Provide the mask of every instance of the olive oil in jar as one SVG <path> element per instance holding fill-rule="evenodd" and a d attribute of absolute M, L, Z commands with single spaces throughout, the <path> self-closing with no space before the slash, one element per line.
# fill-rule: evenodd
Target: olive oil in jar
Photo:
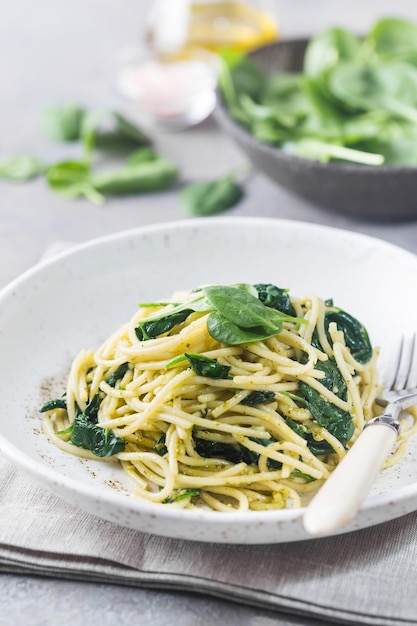
<path fill-rule="evenodd" d="M 230 47 L 245 52 L 274 41 L 278 38 L 278 28 L 277 23 L 273 15 L 264 10 L 261 2 L 257 2 L 209 0 L 191 1 L 188 29 L 188 44 L 200 46 L 216 51 L 221 48 Z"/>

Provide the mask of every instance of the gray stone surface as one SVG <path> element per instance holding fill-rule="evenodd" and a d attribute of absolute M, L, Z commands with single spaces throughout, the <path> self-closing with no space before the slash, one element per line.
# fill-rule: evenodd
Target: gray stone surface
<path fill-rule="evenodd" d="M 36 153 L 48 162 L 77 153 L 77 147 L 56 145 L 43 138 L 39 129 L 39 115 L 44 107 L 54 103 L 76 101 L 94 107 L 124 107 L 110 88 L 111 65 L 118 49 L 139 39 L 149 0 L 75 0 L 68 2 L 52 0 L 2 2 L 0 25 L 0 154 Z M 40 625 L 59 624 L 67 626 L 97 622 L 103 626 L 114 623 L 191 626 L 222 624 L 233 626 L 312 625 L 313 621 L 302 618 L 280 618 L 269 612 L 237 605 L 213 598 L 153 590 L 141 590 L 112 586 L 4 574 L 0 579 L 0 625 Z M 84 201 L 73 202 L 53 195 L 40 180 L 21 185 L 0 182 L 0 287 L 37 262 L 47 245 L 59 239 L 79 242 L 119 230 L 157 222 L 184 219 L 175 191 L 157 195 L 110 200 L 101 208 Z M 382 225 L 357 221 L 342 215 L 333 215 L 291 195 L 258 174 L 250 180 L 247 197 L 232 214 L 277 217 L 328 224 L 377 236 L 417 252 L 417 222 Z M 231 141 L 219 131 L 212 119 L 195 128 L 178 134 L 159 134 L 154 136 L 158 150 L 180 164 L 182 181 L 213 177 L 245 162 L 245 158 Z M 393 13 L 392 2 L 385 0 L 338 2 L 331 0 L 273 0 L 269 3 L 278 14 L 283 37 L 307 35 L 337 22 L 363 32 L 377 16 Z M 413 0 L 397 0 L 394 13 L 417 20 L 417 6 Z"/>

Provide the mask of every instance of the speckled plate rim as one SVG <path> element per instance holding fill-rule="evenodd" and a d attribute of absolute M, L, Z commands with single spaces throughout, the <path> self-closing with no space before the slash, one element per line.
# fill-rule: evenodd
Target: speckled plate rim
<path fill-rule="evenodd" d="M 184 539 L 230 543 L 273 543 L 310 539 L 302 527 L 301 519 L 304 509 L 241 513 L 223 513 L 198 510 L 186 510 L 164 507 L 150 503 L 128 498 L 110 490 L 98 498 L 93 486 L 80 483 L 54 469 L 50 469 L 37 459 L 25 454 L 4 435 L 0 424 L 0 448 L 8 459 L 64 499 L 90 512 L 125 526 L 148 532 Z M 187 231 L 197 233 L 235 228 L 252 231 L 257 228 L 278 232 L 284 231 L 323 240 L 330 237 L 363 250 L 370 249 L 378 255 L 386 255 L 409 266 L 417 279 L 417 257 L 411 253 L 380 239 L 331 227 L 294 221 L 264 218 L 253 218 L 219 217 L 208 220 L 194 219 L 154 225 L 108 235 L 77 246 L 41 263 L 25 272 L 0 292 L 0 308 L 7 307 L 10 299 L 32 281 L 50 272 L 58 272 L 63 262 L 71 264 L 81 255 L 89 255 L 122 242 L 139 240 L 143 237 L 160 237 L 168 232 L 173 235 Z M 368 497 L 357 517 L 339 532 L 347 532 L 389 520 L 417 509 L 417 471 L 416 482 L 386 493 Z M 199 532 L 198 527 L 202 524 L 208 529 L 206 533 Z"/>

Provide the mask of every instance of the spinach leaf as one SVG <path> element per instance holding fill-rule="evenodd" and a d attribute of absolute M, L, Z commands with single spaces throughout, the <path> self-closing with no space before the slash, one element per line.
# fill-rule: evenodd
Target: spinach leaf
<path fill-rule="evenodd" d="M 138 126 L 121 114 L 116 112 L 112 112 L 111 114 L 116 124 L 117 128 L 121 134 L 135 141 L 139 145 L 145 145 L 149 143 L 149 139 L 147 135 Z"/>
<path fill-rule="evenodd" d="M 193 310 L 188 308 L 184 309 L 180 308 L 180 310 L 170 313 L 161 317 L 157 317 L 142 321 L 138 325 L 135 329 L 136 335 L 140 341 L 143 341 L 155 338 L 169 331 L 173 328 L 187 319 L 193 312 Z"/>
<path fill-rule="evenodd" d="M 286 418 L 286 423 L 301 437 L 307 441 L 307 446 L 312 453 L 317 456 L 329 454 L 333 453 L 334 451 L 333 447 L 325 440 L 317 441 L 313 436 L 312 432 L 304 425 L 291 419 L 292 418 Z"/>
<path fill-rule="evenodd" d="M 361 363 L 367 363 L 372 357 L 373 352 L 372 347 L 367 330 L 357 319 L 345 311 L 336 308 L 332 310 L 325 313 L 325 328 L 328 329 L 330 322 L 335 322 L 339 330 L 343 331 L 346 344 L 349 349 L 356 360 Z"/>
<path fill-rule="evenodd" d="M 147 161 L 133 165 L 125 165 L 116 169 L 103 172 L 91 176 L 91 183 L 98 193 L 106 195 L 118 195 L 148 192 L 162 191 L 172 186 L 176 179 L 178 174 L 178 167 L 166 159 L 161 158 L 151 161 Z"/>
<path fill-rule="evenodd" d="M 122 364 L 108 377 L 106 381 L 109 386 L 114 387 L 115 387 L 117 381 L 121 380 L 127 371 L 129 366 L 128 362 Z"/>
<path fill-rule="evenodd" d="M 19 156 L 13 156 L 0 159 L 0 178 L 23 182 L 29 180 L 37 176 L 43 172 L 45 168 L 44 164 L 40 160 L 35 157 L 24 155 Z"/>
<path fill-rule="evenodd" d="M 315 481 L 316 479 L 310 475 L 303 472 L 297 468 L 294 468 L 291 472 L 290 476 L 293 478 L 300 478 L 304 479 L 307 483 Z"/>
<path fill-rule="evenodd" d="M 248 406 L 255 406 L 259 404 L 266 403 L 270 402 L 275 399 L 275 393 L 271 391 L 253 391 L 247 395 L 240 403 L 240 404 Z"/>
<path fill-rule="evenodd" d="M 318 161 L 327 162 L 333 159 L 335 160 L 348 161 L 364 165 L 373 166 L 377 166 L 383 164 L 385 158 L 380 154 L 371 153 L 366 151 L 349 148 L 337 144 L 333 144 L 318 140 L 305 138 L 297 141 L 285 143 L 282 148 L 287 152 L 302 157 L 311 158 Z"/>
<path fill-rule="evenodd" d="M 217 360 L 209 358 L 203 355 L 186 353 L 184 355 L 189 362 L 193 371 L 198 375 L 216 379 L 225 379 L 229 378 L 229 373 L 231 366 L 224 365 L 220 364 Z"/>
<path fill-rule="evenodd" d="M 98 422 L 98 413 L 100 405 L 101 400 L 100 399 L 99 393 L 96 393 L 93 398 L 90 402 L 86 407 L 83 413 L 91 422 L 96 423 Z"/>
<path fill-rule="evenodd" d="M 409 21 L 399 18 L 383 18 L 374 24 L 365 41 L 380 59 L 388 61 L 392 59 L 409 59 L 413 61 L 417 58 L 417 26 Z"/>
<path fill-rule="evenodd" d="M 91 179 L 91 174 L 89 165 L 83 162 L 75 161 L 64 161 L 51 166 L 46 171 L 46 179 L 50 188 L 57 193 L 70 198 L 85 197 L 96 204 L 102 204 L 104 197 L 94 186 Z"/>
<path fill-rule="evenodd" d="M 320 381 L 324 386 L 340 398 L 346 401 L 347 391 L 347 387 L 346 382 L 337 366 L 335 361 L 330 358 L 325 361 L 318 361 L 315 366 L 315 369 L 324 372 L 325 376 Z"/>
<path fill-rule="evenodd" d="M 233 65 L 230 70 L 231 79 L 236 93 L 240 95 L 244 94 L 247 95 L 253 99 L 259 98 L 263 91 L 266 82 L 265 75 L 254 62 L 247 57 L 242 56 L 239 62 Z"/>
<path fill-rule="evenodd" d="M 158 439 L 153 447 L 153 450 L 159 455 L 163 457 L 164 456 L 168 453 L 168 450 L 166 446 L 166 435 L 164 432 Z"/>
<path fill-rule="evenodd" d="M 102 428 L 97 425 L 100 402 L 99 394 L 97 393 L 82 413 L 77 414 L 74 421 L 70 440 L 72 444 L 89 450 L 98 457 L 104 457 L 111 456 L 124 450 L 126 443 L 123 439 L 117 436 L 109 428 Z"/>
<path fill-rule="evenodd" d="M 105 429 L 98 426 L 85 415 L 85 413 L 82 413 L 75 418 L 71 438 L 71 443 L 75 445 L 89 450 L 98 457 L 104 457 L 111 456 L 124 450 L 126 443 L 122 438 L 118 437 L 109 429 Z"/>
<path fill-rule="evenodd" d="M 134 166 L 138 165 L 142 163 L 151 162 L 160 159 L 160 157 L 155 150 L 147 146 L 138 149 L 132 152 L 127 158 L 126 163 L 129 166 Z"/>
<path fill-rule="evenodd" d="M 258 292 L 253 286 L 245 284 L 238 284 L 230 287 L 217 285 L 205 287 L 199 291 L 196 298 L 175 307 L 172 312 L 154 317 L 140 322 L 136 329 L 136 335 L 142 341 L 154 338 L 170 330 L 176 325 L 184 321 L 193 311 L 210 313 L 208 318 L 207 325 L 209 333 L 213 338 L 223 343 L 233 345 L 261 340 L 273 336 L 281 331 L 283 321 L 287 320 L 296 323 L 304 323 L 303 319 L 296 318 L 266 306 L 253 294 Z M 169 361 L 168 368 L 174 363 Z"/>
<path fill-rule="evenodd" d="M 257 296 L 239 286 L 214 286 L 204 287 L 203 291 L 214 310 L 208 317 L 208 329 L 211 336 L 221 342 L 233 345 L 261 340 L 279 333 L 282 329 L 283 320 L 287 320 L 303 324 L 303 320 L 290 316 L 264 305 Z"/>
<path fill-rule="evenodd" d="M 252 462 L 247 449 L 242 450 L 238 445 L 227 444 L 220 442 L 199 438 L 193 435 L 194 446 L 197 453 L 204 458 L 215 458 L 224 459 L 232 463 L 237 463 L 244 462 L 248 464 Z"/>
<path fill-rule="evenodd" d="M 81 131 L 81 137 L 84 147 L 86 161 L 91 162 L 92 153 L 95 147 L 117 151 L 121 148 L 129 148 L 130 150 L 135 146 L 141 146 L 149 144 L 149 139 L 140 128 L 135 125 L 123 116 L 113 111 L 103 110 L 105 111 L 91 111 L 84 115 Z"/>
<path fill-rule="evenodd" d="M 268 329 L 274 334 L 280 331 L 282 327 L 282 321 L 289 317 L 266 306 L 256 297 L 247 291 L 237 287 L 219 286 L 214 286 L 203 287 L 203 292 L 214 307 L 216 311 L 238 326 L 245 329 L 259 328 Z"/>
<path fill-rule="evenodd" d="M 264 305 L 282 312 L 288 315 L 294 315 L 294 311 L 289 297 L 288 289 L 283 289 L 271 284 L 264 284 L 262 283 L 254 285 L 258 293 L 258 297 Z"/>
<path fill-rule="evenodd" d="M 370 145 L 374 151 L 380 153 L 384 158 L 384 163 L 387 165 L 400 166 L 417 166 L 417 142 L 415 132 L 410 129 L 410 136 L 401 136 L 390 139 L 386 141 L 375 139 L 374 141 L 370 140 Z"/>
<path fill-rule="evenodd" d="M 65 104 L 67 105 L 49 107 L 43 111 L 41 118 L 41 127 L 45 135 L 49 138 L 56 141 L 74 141 L 79 139 L 81 135 L 81 130 L 83 121 L 86 111 L 82 108 L 73 104 Z"/>
<path fill-rule="evenodd" d="M 180 201 L 184 210 L 189 214 L 201 216 L 207 216 L 223 212 L 235 206 L 243 198 L 244 194 L 243 187 L 234 180 L 232 175 L 227 175 L 216 180 L 193 183 L 183 188 L 180 193 Z"/>
<path fill-rule="evenodd" d="M 260 102 L 270 111 L 268 116 L 291 125 L 295 125 L 300 121 L 312 113 L 313 109 L 312 104 L 304 90 L 303 78 L 300 74 L 292 73 L 282 73 L 271 75 L 266 82 Z"/>
<path fill-rule="evenodd" d="M 195 497 L 200 495 L 201 490 L 193 488 L 183 488 L 185 489 L 176 490 L 169 496 L 164 500 L 164 503 L 177 503 L 182 501 L 185 499 Z"/>
<path fill-rule="evenodd" d="M 274 330 L 266 329 L 262 327 L 253 327 L 249 329 L 241 327 L 217 311 L 210 312 L 207 322 L 208 333 L 215 339 L 221 343 L 232 345 L 238 345 L 244 343 L 250 343 L 262 340 L 272 336 L 281 331 L 282 326 L 276 326 Z"/>
<path fill-rule="evenodd" d="M 302 381 L 299 385 L 300 393 L 307 403 L 307 407 L 311 413 L 314 420 L 321 426 L 325 428 L 345 446 L 351 438 L 354 431 L 354 425 L 351 415 L 347 412 L 332 404 L 326 400 L 314 389 Z"/>
<path fill-rule="evenodd" d="M 276 443 L 276 439 L 263 439 L 251 437 L 250 440 L 263 446 L 266 447 L 274 443 Z M 282 467 L 282 463 L 273 459 L 269 458 L 268 457 L 266 465 L 271 470 L 275 469 L 279 469 Z M 260 455 L 256 452 L 248 450 L 252 458 L 254 463 L 258 463 Z"/>
<path fill-rule="evenodd" d="M 340 106 L 348 107 L 354 111 L 369 111 L 381 109 L 391 113 L 395 116 L 417 123 L 417 113 L 415 106 L 417 99 L 417 69 L 402 63 L 392 64 L 381 66 L 351 63 L 335 68 L 328 77 L 328 85 L 331 92 L 338 101 Z"/>
<path fill-rule="evenodd" d="M 342 62 L 358 58 L 361 51 L 361 44 L 357 36 L 344 29 L 338 27 L 334 27 L 325 30 L 314 37 L 308 43 L 304 57 L 304 71 L 307 76 L 316 78 L 335 66 Z"/>
<path fill-rule="evenodd" d="M 194 447 L 197 453 L 204 458 L 215 458 L 224 459 L 232 463 L 238 463 L 243 462 L 248 465 L 257 464 L 259 460 L 259 453 L 250 450 L 241 444 L 228 444 L 201 438 L 193 434 Z M 250 440 L 261 445 L 266 447 L 277 441 L 273 439 L 250 438 Z M 273 459 L 267 458 L 267 467 L 272 470 L 281 468 L 283 464 Z"/>
<path fill-rule="evenodd" d="M 64 397 L 57 399 L 55 399 L 51 400 L 47 402 L 41 407 L 40 412 L 46 412 L 55 409 L 67 409 L 66 399 Z"/>
<path fill-rule="evenodd" d="M 225 104 L 232 118 L 260 141 L 276 145 L 297 156 L 320 161 L 345 161 L 369 166 L 392 165 L 415 165 L 417 153 L 413 146 L 417 131 L 417 25 L 400 18 L 386 18 L 376 23 L 368 35 L 363 38 L 341 28 L 330 28 L 320 33 L 309 41 L 303 58 L 303 71 L 298 73 L 263 73 L 241 54 L 225 54 L 219 84 Z"/>

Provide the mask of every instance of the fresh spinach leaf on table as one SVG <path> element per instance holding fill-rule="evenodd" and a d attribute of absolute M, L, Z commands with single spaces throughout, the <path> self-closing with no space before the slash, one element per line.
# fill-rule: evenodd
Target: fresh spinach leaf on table
<path fill-rule="evenodd" d="M 233 173 L 215 180 L 198 182 L 190 184 L 182 189 L 180 193 L 180 202 L 184 210 L 191 215 L 206 216 L 212 215 L 223 212 L 233 207 L 240 202 L 244 195 L 244 188 L 234 178 Z"/>
<path fill-rule="evenodd" d="M 12 180 L 21 182 L 29 180 L 44 172 L 45 166 L 40 159 L 27 155 L 4 157 L 0 159 L 0 178 Z"/>
<path fill-rule="evenodd" d="M 80 132 L 80 138 L 83 144 L 85 160 L 91 162 L 94 149 L 96 148 L 118 153 L 122 147 L 128 152 L 140 146 L 145 146 L 150 143 L 150 139 L 138 126 L 134 124 L 124 116 L 114 111 L 108 110 L 89 111 L 84 116 Z"/>
<path fill-rule="evenodd" d="M 90 166 L 84 162 L 74 161 L 64 161 L 47 168 L 46 173 L 46 179 L 49 186 L 53 191 L 69 198 L 75 198 L 84 197 L 96 204 L 102 204 L 105 198 L 95 187 L 92 182 Z"/>
<path fill-rule="evenodd" d="M 96 190 L 104 196 L 130 194 L 148 192 L 161 191 L 171 187 L 176 180 L 178 175 L 178 167 L 172 162 L 162 158 L 155 159 L 142 162 L 127 163 L 121 167 L 112 169 L 94 174 L 91 178 L 91 183 Z"/>
<path fill-rule="evenodd" d="M 42 130 L 47 137 L 56 141 L 75 141 L 80 139 L 82 125 L 86 112 L 84 108 L 74 104 L 66 104 L 64 105 L 49 107 L 42 112 L 41 117 L 41 126 Z"/>

